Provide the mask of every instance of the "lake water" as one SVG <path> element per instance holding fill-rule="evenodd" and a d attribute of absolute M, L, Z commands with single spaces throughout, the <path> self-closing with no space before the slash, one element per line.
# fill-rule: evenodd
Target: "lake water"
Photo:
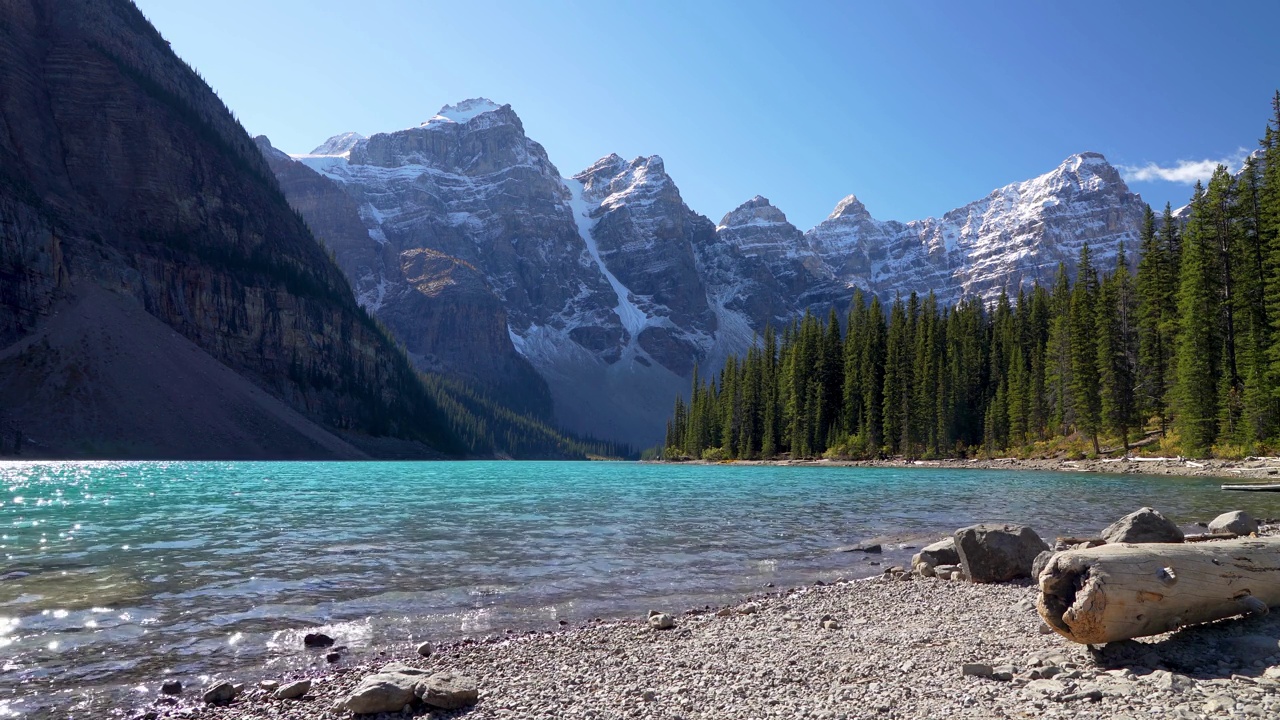
<path fill-rule="evenodd" d="M 300 646 L 302 633 L 318 627 L 348 647 L 353 659 L 386 645 L 556 627 L 586 619 L 729 603 L 765 587 L 878 574 L 871 562 L 906 562 L 912 546 L 976 521 L 1015 521 L 1029 524 L 1045 536 L 1093 533 L 1124 513 L 1149 504 L 1184 524 L 1242 507 L 1262 516 L 1280 516 L 1280 496 L 1223 493 L 1214 479 L 971 470 L 502 462 L 414 463 L 103 463 L 0 463 L 0 715 L 91 714 L 92 709 L 149 697 L 166 674 L 197 685 L 212 675 L 250 679 L 324 661 Z M 888 535 L 884 557 L 836 551 L 836 547 Z"/>

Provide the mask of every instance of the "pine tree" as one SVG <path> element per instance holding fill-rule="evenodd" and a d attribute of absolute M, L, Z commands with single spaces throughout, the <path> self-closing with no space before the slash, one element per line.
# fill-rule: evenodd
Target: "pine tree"
<path fill-rule="evenodd" d="M 1096 272 L 1092 266 L 1088 245 L 1081 248 L 1077 271 L 1077 280 L 1071 291 L 1069 314 L 1070 331 L 1071 391 L 1075 412 L 1075 423 L 1078 430 L 1091 438 L 1095 454 L 1100 453 L 1098 434 L 1101 427 L 1101 415 L 1100 382 L 1097 361 L 1097 344 L 1095 335 L 1097 283 Z"/>
<path fill-rule="evenodd" d="M 1050 321 L 1046 349 L 1046 367 L 1045 372 L 1048 403 L 1048 420 L 1053 434 L 1066 436 L 1068 426 L 1074 423 L 1074 410 L 1072 400 L 1072 370 L 1070 309 L 1072 293 L 1065 265 L 1059 264 L 1049 310 Z"/>
<path fill-rule="evenodd" d="M 1177 348 L 1177 412 L 1175 421 L 1185 453 L 1195 456 L 1207 454 L 1216 440 L 1218 428 L 1218 384 L 1220 365 L 1219 297 L 1218 278 L 1215 269 L 1216 251 L 1210 229 L 1205 227 L 1206 206 L 1204 186 L 1197 182 L 1192 201 L 1190 218 L 1183 233 L 1181 267 L 1178 299 L 1180 324 Z"/>
<path fill-rule="evenodd" d="M 1166 432 L 1169 417 L 1167 395 L 1171 372 L 1172 338 L 1169 333 L 1171 315 L 1175 315 L 1173 284 L 1170 280 L 1172 260 L 1169 256 L 1167 246 L 1157 239 L 1155 215 L 1147 205 L 1142 226 L 1137 279 L 1138 310 L 1137 325 L 1139 348 L 1137 376 L 1135 386 L 1140 399 L 1139 406 L 1145 416 L 1158 418 L 1162 437 Z M 1173 221 L 1170 211 L 1166 208 L 1166 229 Z"/>

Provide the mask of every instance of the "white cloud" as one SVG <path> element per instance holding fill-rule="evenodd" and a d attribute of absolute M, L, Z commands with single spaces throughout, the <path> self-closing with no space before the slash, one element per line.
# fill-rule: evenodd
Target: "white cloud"
<path fill-rule="evenodd" d="M 1249 152 L 1244 148 L 1240 148 L 1230 156 L 1220 159 L 1180 160 L 1170 166 L 1161 166 L 1153 161 L 1141 166 L 1119 165 L 1118 168 L 1126 182 L 1145 182 L 1162 181 L 1191 185 L 1198 181 L 1207 181 L 1218 165 L 1225 165 L 1231 173 L 1236 173 L 1242 166 Z"/>

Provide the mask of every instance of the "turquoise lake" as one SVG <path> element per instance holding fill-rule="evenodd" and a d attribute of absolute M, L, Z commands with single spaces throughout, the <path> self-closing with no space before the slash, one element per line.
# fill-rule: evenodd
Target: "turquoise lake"
<path fill-rule="evenodd" d="M 106 462 L 98 463 L 0 463 L 0 717 L 148 698 L 166 675 L 194 685 L 213 675 L 251 679 L 324 660 L 302 648 L 301 634 L 318 627 L 348 647 L 351 659 L 390 645 L 560 627 L 559 623 L 728 603 L 765 588 L 878 574 L 883 564 L 906 563 L 914 547 L 975 521 L 1028 523 L 1043 536 L 1094 533 L 1121 515 L 1146 504 L 1185 524 L 1208 519 L 1225 510 L 1246 509 L 1261 517 L 1280 516 L 1280 495 L 1223 493 L 1217 479 L 977 470 L 503 462 L 409 463 L 274 463 Z M 882 537 L 885 555 L 837 552 L 839 546 Z"/>

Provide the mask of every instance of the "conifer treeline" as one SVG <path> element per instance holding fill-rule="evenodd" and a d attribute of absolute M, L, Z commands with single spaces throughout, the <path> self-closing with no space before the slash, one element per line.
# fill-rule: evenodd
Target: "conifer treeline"
<path fill-rule="evenodd" d="M 667 430 L 664 456 L 716 459 L 829 456 L 859 458 L 893 455 L 936 457 L 1032 452 L 1073 436 L 1097 454 L 1105 444 L 1126 448 L 1149 433 L 1159 433 L 1161 449 L 1194 456 L 1256 452 L 1280 441 L 1280 91 L 1257 160 L 1250 158 L 1237 176 L 1220 166 L 1206 187 L 1197 183 L 1184 226 L 1166 206 L 1161 223 L 1148 206 L 1135 262 L 1122 245 L 1111 267 L 1097 268 L 1085 246 L 1073 278 L 1060 266 L 1053 286 L 1019 289 L 1015 299 L 1003 293 L 990 308 L 972 297 L 946 308 L 932 296 L 898 298 L 886 309 L 879 299 L 856 291 L 843 326 L 834 308 L 825 322 L 808 313 L 778 334 L 769 327 L 744 357 L 731 357 L 717 379 L 694 378 L 691 399 L 678 398 Z"/>

